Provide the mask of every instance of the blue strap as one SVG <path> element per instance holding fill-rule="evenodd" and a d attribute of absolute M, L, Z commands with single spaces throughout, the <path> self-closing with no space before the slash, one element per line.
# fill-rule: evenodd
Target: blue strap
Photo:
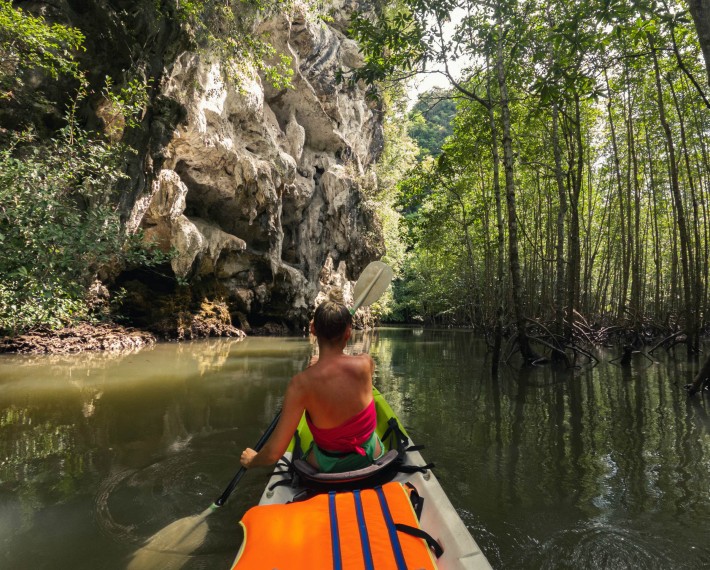
<path fill-rule="evenodd" d="M 374 566 L 369 541 L 360 494 L 360 490 L 354 490 L 353 495 L 354 497 L 359 529 L 365 567 L 364 570 L 374 570 Z"/>
<path fill-rule="evenodd" d="M 391 544 L 398 570 L 407 570 L 406 564 L 396 528 L 383 491 L 382 487 L 376 487 L 375 490 L 378 496 L 383 515 L 387 528 Z"/>
<path fill-rule="evenodd" d="M 340 543 L 335 498 L 335 492 L 331 491 L 329 494 L 329 511 L 330 519 L 331 537 L 333 561 L 333 570 L 342 570 L 342 564 Z"/>

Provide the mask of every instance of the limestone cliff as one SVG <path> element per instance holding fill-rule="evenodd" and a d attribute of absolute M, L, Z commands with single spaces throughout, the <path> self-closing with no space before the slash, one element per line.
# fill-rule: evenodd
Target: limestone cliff
<path fill-rule="evenodd" d="M 253 321 L 260 325 L 271 320 L 302 325 L 324 281 L 333 281 L 332 271 L 340 273 L 340 281 L 355 278 L 368 262 L 382 254 L 382 243 L 373 209 L 362 194 L 366 171 L 381 151 L 382 133 L 377 109 L 365 99 L 362 88 L 335 85 L 336 70 L 357 66 L 360 61 L 357 45 L 336 29 L 297 11 L 291 15 L 279 15 L 259 27 L 278 51 L 291 57 L 294 74 L 292 88 L 275 91 L 257 75 L 244 74 L 233 84 L 227 81 L 220 62 L 203 55 L 183 51 L 170 66 L 161 85 L 161 95 L 185 108 L 185 118 L 173 132 L 164 150 L 165 161 L 145 193 L 137 198 L 132 214 L 132 224 L 146 229 L 146 236 L 178 251 L 171 265 L 175 275 L 201 289 L 222 291 L 244 327 Z"/>
<path fill-rule="evenodd" d="M 131 66 L 151 81 L 152 91 L 141 129 L 124 133 L 124 140 L 138 151 L 126 167 L 130 178 L 121 190 L 120 202 L 130 230 L 141 229 L 164 250 L 176 252 L 162 277 L 138 270 L 113 272 L 110 280 L 128 290 L 129 311 L 139 325 L 157 319 L 156 308 L 171 310 L 178 303 L 196 303 L 205 296 L 225 299 L 237 326 L 267 328 L 275 323 L 283 330 L 303 328 L 319 291 L 330 284 L 341 284 L 347 292 L 365 265 L 383 254 L 383 240 L 372 204 L 366 198 L 363 187 L 374 184 L 369 168 L 380 154 L 383 142 L 379 108 L 365 97 L 364 87 L 336 83 L 336 71 L 360 66 L 358 46 L 343 34 L 350 10 L 365 3 L 351 0 L 333 0 L 330 24 L 315 18 L 302 6 L 260 22 L 256 32 L 292 60 L 293 87 L 276 91 L 256 72 L 240 72 L 236 81 L 226 79 L 235 73 L 209 51 L 193 49 L 173 17 L 157 19 L 149 13 L 156 4 L 139 0 L 64 0 L 51 5 L 32 4 L 48 17 L 81 28 L 87 37 L 84 66 L 91 71 L 95 85 L 108 73 L 115 78 Z M 102 124 L 102 101 L 95 97 L 87 114 L 89 123 Z"/>

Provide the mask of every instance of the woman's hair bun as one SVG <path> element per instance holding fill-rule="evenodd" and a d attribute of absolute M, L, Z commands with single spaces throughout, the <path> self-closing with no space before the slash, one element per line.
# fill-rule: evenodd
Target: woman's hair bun
<path fill-rule="evenodd" d="M 344 304 L 344 294 L 342 289 L 338 287 L 334 287 L 328 292 L 327 299 L 329 301 L 340 304 Z"/>
<path fill-rule="evenodd" d="M 325 340 L 329 341 L 341 338 L 348 326 L 352 324 L 352 315 L 345 305 L 343 290 L 337 286 L 329 291 L 325 300 L 316 308 L 313 321 L 314 330 L 319 340 Z"/>

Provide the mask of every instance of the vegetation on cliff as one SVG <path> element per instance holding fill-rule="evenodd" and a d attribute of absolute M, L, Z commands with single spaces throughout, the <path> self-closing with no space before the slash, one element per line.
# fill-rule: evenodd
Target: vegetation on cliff
<path fill-rule="evenodd" d="M 0 0 L 0 251 L 0 335 L 16 335 L 37 327 L 57 328 L 112 318 L 122 296 L 118 290 L 109 295 L 97 279 L 110 281 L 120 269 L 166 265 L 172 253 L 145 242 L 140 232 L 126 230 L 127 204 L 146 174 L 141 161 L 159 161 L 160 147 L 146 160 L 146 149 L 172 121 L 179 120 L 176 112 L 162 124 L 165 102 L 156 100 L 162 67 L 175 45 L 212 54 L 235 79 L 240 71 L 258 70 L 275 88 L 289 87 L 292 73 L 290 57 L 276 53 L 268 38 L 252 34 L 262 17 L 292 6 L 273 0 L 232 0 L 226 3 L 209 0 L 141 4 L 137 10 L 112 13 L 112 7 L 88 3 L 66 8 L 83 28 L 58 23 L 72 20 L 57 7 L 34 7 L 34 14 L 15 6 L 8 0 Z M 115 53 L 86 35 L 91 26 L 104 26 L 107 38 L 122 38 Z M 237 334 L 228 319 L 215 319 L 219 326 L 198 326 L 190 335 L 223 328 L 229 334 Z M 104 50 L 116 61 L 94 61 L 103 51 L 86 55 L 86 49 Z M 51 15 L 51 21 L 39 14 Z"/>
<path fill-rule="evenodd" d="M 11 2 L 1 1 L 0 6 L 0 48 L 3 54 L 0 81 L 3 100 L 26 97 L 26 106 L 51 104 L 41 90 L 27 90 L 25 84 L 39 71 L 55 79 L 65 75 L 76 81 L 80 90 L 66 115 L 66 124 L 51 139 L 39 139 L 30 125 L 22 125 L 23 130 L 2 133 L 6 144 L 0 151 L 0 242 L 3 254 L 0 258 L 0 332 L 16 334 L 40 325 L 58 327 L 89 319 L 92 311 L 88 290 L 100 268 L 122 257 L 126 261 L 139 251 L 127 243 L 120 229 L 119 215 L 111 200 L 113 187 L 121 175 L 121 163 L 126 149 L 98 135 L 92 135 L 78 126 L 75 112 L 84 92 L 86 82 L 74 56 L 82 46 L 83 36 L 79 31 L 32 16 L 12 7 Z"/>

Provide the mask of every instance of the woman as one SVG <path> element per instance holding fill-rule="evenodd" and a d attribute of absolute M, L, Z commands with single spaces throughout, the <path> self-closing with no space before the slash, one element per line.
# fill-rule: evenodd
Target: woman
<path fill-rule="evenodd" d="M 246 468 L 273 464 L 284 454 L 304 411 L 315 443 L 306 453 L 306 460 L 322 472 L 344 472 L 365 467 L 383 455 L 384 448 L 375 431 L 376 415 L 373 397 L 372 375 L 374 370 L 374 362 L 368 354 L 352 356 L 342 353 L 352 333 L 352 316 L 344 303 L 341 289 L 334 289 L 316 311 L 310 330 L 318 339 L 319 357 L 314 364 L 291 379 L 287 388 L 280 418 L 273 433 L 259 453 L 249 447 L 241 454 L 241 464 Z"/>

